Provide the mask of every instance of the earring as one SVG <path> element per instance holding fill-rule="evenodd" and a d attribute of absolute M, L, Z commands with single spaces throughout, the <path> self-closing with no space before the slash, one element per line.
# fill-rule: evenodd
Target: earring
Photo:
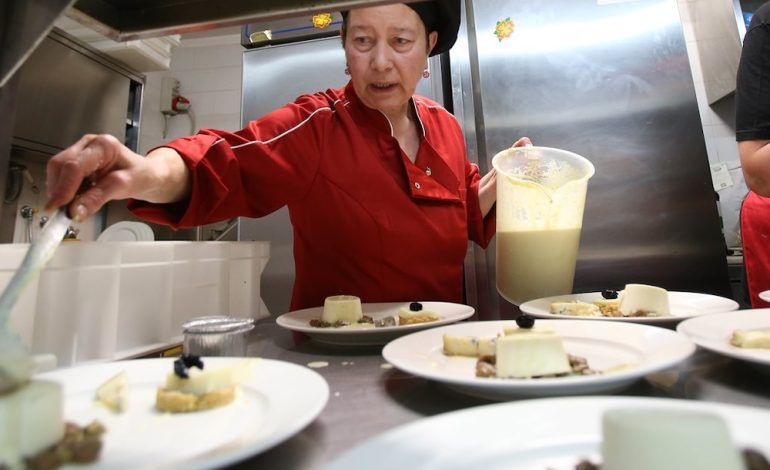
<path fill-rule="evenodd" d="M 350 69 L 347 65 L 344 70 L 345 75 L 350 75 Z"/>
<path fill-rule="evenodd" d="M 430 77 L 430 72 L 427 67 L 423 70 L 422 77 L 426 79 Z"/>

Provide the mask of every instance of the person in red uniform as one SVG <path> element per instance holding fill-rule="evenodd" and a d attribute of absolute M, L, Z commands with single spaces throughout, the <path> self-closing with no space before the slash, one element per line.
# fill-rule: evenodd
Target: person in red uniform
<path fill-rule="evenodd" d="M 469 239 L 486 248 L 495 231 L 494 206 L 496 191 L 494 170 L 481 178 L 478 168 L 467 160 L 463 135 L 457 120 L 439 104 L 413 94 L 426 69 L 429 56 L 449 50 L 455 41 L 460 21 L 460 0 L 385 5 L 345 12 L 342 39 L 351 81 L 343 88 L 305 95 L 234 132 L 206 129 L 191 137 L 180 138 L 150 152 L 146 158 L 132 152 L 110 137 L 89 135 L 51 159 L 48 165 L 49 208 L 70 203 L 70 213 L 81 219 L 96 212 L 107 200 L 129 198 L 129 208 L 142 219 L 175 227 L 191 227 L 242 216 L 259 218 L 287 205 L 293 227 L 296 274 L 290 310 L 323 305 L 325 297 L 338 294 L 357 295 L 365 302 L 433 300 L 463 302 L 463 263 Z M 530 145 L 528 138 L 521 138 L 513 145 Z"/>
<path fill-rule="evenodd" d="M 770 307 L 770 302 L 762 300 L 759 296 L 761 292 L 770 290 L 770 1 L 757 9 L 753 16 L 745 35 L 736 82 L 736 138 L 739 143 L 739 151 L 745 180 L 750 190 L 741 205 L 740 222 L 747 285 L 752 308 Z"/>

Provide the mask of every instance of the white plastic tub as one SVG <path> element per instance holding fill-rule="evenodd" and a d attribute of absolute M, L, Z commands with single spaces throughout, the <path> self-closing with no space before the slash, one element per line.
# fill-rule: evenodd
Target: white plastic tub
<path fill-rule="evenodd" d="M 11 325 L 35 354 L 51 353 L 56 355 L 60 366 L 89 360 L 122 358 L 181 341 L 183 323 L 193 318 L 206 315 L 225 315 L 258 319 L 269 315 L 260 297 L 260 277 L 269 257 L 269 242 L 71 242 L 62 244 L 37 281 L 28 286 L 11 314 Z M 4 288 L 19 265 L 28 247 L 27 243 L 0 245 L 0 289 Z"/>
<path fill-rule="evenodd" d="M 35 282 L 27 286 L 21 294 L 10 316 L 10 322 L 16 333 L 29 344 L 33 334 L 35 317 L 34 313 L 37 300 L 37 283 Z M 22 261 L 30 245 L 28 244 L 5 244 L 0 246 L 0 285 L 4 289 Z"/>

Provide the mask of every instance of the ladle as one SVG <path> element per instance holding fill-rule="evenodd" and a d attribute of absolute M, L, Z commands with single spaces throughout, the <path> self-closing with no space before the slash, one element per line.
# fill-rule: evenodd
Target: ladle
<path fill-rule="evenodd" d="M 72 221 L 68 216 L 66 207 L 59 208 L 42 229 L 37 239 L 32 242 L 21 264 L 0 296 L 0 353 L 4 356 L 0 358 L 0 392 L 11 389 L 27 380 L 31 373 L 32 362 L 23 345 L 17 335 L 11 333 L 9 321 L 11 312 L 25 287 L 38 276 L 53 255 L 56 249 L 62 241 Z"/>

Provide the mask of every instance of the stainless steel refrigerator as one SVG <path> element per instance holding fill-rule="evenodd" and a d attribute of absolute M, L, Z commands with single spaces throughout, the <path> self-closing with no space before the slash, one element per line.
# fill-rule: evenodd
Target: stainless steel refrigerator
<path fill-rule="evenodd" d="M 666 288 L 730 296 L 725 250 L 683 31 L 675 0 L 465 0 L 460 37 L 448 56 L 431 59 L 431 81 L 423 81 L 417 92 L 442 102 L 459 118 L 465 133 L 469 159 L 488 172 L 492 156 L 526 134 L 537 145 L 561 148 L 583 155 L 593 162 L 597 170 L 589 185 L 574 290 L 578 292 L 622 288 L 625 283 L 649 283 Z M 244 52 L 242 124 L 306 93 L 346 84 L 344 53 L 338 36 L 308 40 L 301 30 L 308 30 L 307 21 L 294 23 L 288 20 L 278 26 L 293 35 Z M 262 219 L 241 219 L 238 228 L 239 240 L 271 240 L 271 258 L 262 277 L 262 295 L 269 310 L 277 316 L 288 308 L 294 273 L 291 229 L 286 208 Z M 507 317 L 516 310 L 498 296 L 495 284 L 495 242 L 486 251 L 470 243 L 466 263 L 466 297 L 483 318 Z M 512 26 L 509 37 L 494 34 L 499 21 Z"/>
<path fill-rule="evenodd" d="M 454 111 L 464 126 L 470 159 L 477 162 L 483 172 L 490 168 L 492 155 L 509 146 L 519 136 L 529 136 L 536 145 L 561 148 L 583 155 L 595 164 L 596 173 L 589 183 L 574 289 L 575 293 L 620 288 L 626 283 L 646 283 L 672 289 L 730 296 L 726 254 L 682 26 L 676 0 L 466 0 L 460 41 L 451 51 L 451 77 Z M 491 319 L 515 312 L 512 306 L 498 296 L 495 286 L 495 244 L 487 250 L 470 247 L 466 271 L 468 300 Z M 496 34 L 498 22 L 510 28 L 500 28 L 500 34 Z"/>
<path fill-rule="evenodd" d="M 350 78 L 343 73 L 346 66 L 344 53 L 339 35 L 323 38 L 308 39 L 308 34 L 297 33 L 298 28 L 307 23 L 303 18 L 295 21 L 288 20 L 281 24 L 283 30 L 293 32 L 291 40 L 284 39 L 281 43 L 250 49 L 244 52 L 243 61 L 242 125 L 280 106 L 293 101 L 300 95 L 344 86 Z M 285 207 L 260 219 L 242 218 L 238 221 L 238 240 L 267 240 L 271 242 L 270 258 L 261 276 L 261 296 L 272 315 L 280 315 L 288 310 L 294 278 L 293 237 L 288 211 Z M 418 86 L 417 93 L 443 103 L 443 84 L 439 59 L 433 57 L 429 63 L 431 74 L 429 79 L 423 79 Z M 273 39 L 281 38 L 279 34 L 272 34 Z M 252 25 L 251 30 L 260 30 Z"/>

